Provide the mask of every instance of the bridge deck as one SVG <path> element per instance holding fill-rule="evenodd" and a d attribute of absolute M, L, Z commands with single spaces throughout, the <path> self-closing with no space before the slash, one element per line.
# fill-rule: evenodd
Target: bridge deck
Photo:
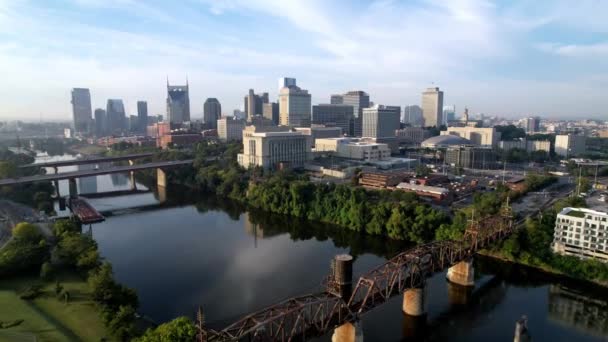
<path fill-rule="evenodd" d="M 101 163 L 117 161 L 128 160 L 143 158 L 151 156 L 156 153 L 139 153 L 137 154 L 132 154 L 120 156 L 110 157 L 98 157 L 79 159 L 58 161 L 24 165 L 20 166 L 21 168 L 38 167 L 57 167 L 77 165 Z"/>
<path fill-rule="evenodd" d="M 194 163 L 192 159 L 188 160 L 172 161 L 155 162 L 143 164 L 138 164 L 130 166 L 118 166 L 109 168 L 92 170 L 82 170 L 78 171 L 54 174 L 37 175 L 18 178 L 12 178 L 0 179 L 0 186 L 13 185 L 37 182 L 61 180 L 93 176 L 106 174 L 121 173 L 156 168 L 168 168 L 191 164 Z"/>

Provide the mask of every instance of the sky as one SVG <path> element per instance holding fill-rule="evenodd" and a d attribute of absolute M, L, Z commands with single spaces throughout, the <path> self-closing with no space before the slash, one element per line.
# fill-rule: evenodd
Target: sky
<path fill-rule="evenodd" d="M 172 1 L 102 0 L 0 0 L 0 119 L 55 120 L 71 118 L 70 89 L 76 87 L 90 88 L 93 108 L 104 108 L 108 98 L 123 98 L 128 114 L 135 114 L 137 100 L 147 100 L 150 114 L 165 114 L 166 82 L 182 84 L 189 80 L 192 117 L 201 116 L 204 100 L 209 97 L 219 98 L 224 114 L 243 106 L 243 97 L 251 87 L 257 92 L 268 92 L 276 102 L 279 77 L 295 77 L 299 86 L 311 92 L 313 104 L 328 103 L 330 94 L 356 90 L 366 90 L 375 103 L 390 105 L 420 104 L 422 90 L 436 85 L 444 91 L 444 105 L 455 105 L 460 114 L 466 105 L 471 112 L 510 117 L 537 115 L 548 118 L 608 118 L 608 0 L 414 0 L 408 1 L 374 0 L 187 0 Z"/>

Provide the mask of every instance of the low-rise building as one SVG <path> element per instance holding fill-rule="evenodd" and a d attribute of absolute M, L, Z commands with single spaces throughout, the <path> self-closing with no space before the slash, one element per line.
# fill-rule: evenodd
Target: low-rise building
<path fill-rule="evenodd" d="M 500 133 L 496 131 L 495 127 L 486 128 L 466 126 L 467 127 L 448 127 L 446 131 L 441 131 L 441 135 L 453 135 L 470 140 L 473 144 L 487 147 L 491 147 L 496 148 L 500 140 Z"/>
<path fill-rule="evenodd" d="M 370 187 L 378 188 L 382 188 L 393 187 L 397 185 L 403 181 L 408 175 L 403 173 L 393 172 L 362 172 L 359 181 L 359 185 Z"/>
<path fill-rule="evenodd" d="M 342 137 L 342 129 L 339 127 L 327 127 L 320 125 L 313 125 L 310 127 L 301 127 L 295 128 L 295 131 L 302 132 L 303 134 L 311 136 L 311 141 L 314 148 L 314 143 L 316 139 L 333 138 Z"/>
<path fill-rule="evenodd" d="M 238 154 L 238 163 L 245 168 L 249 168 L 257 166 L 267 169 L 275 169 L 285 167 L 289 167 L 296 168 L 303 167 L 305 162 L 311 159 L 311 147 L 310 136 L 305 135 L 301 132 L 287 131 L 280 127 L 269 127 L 259 128 L 255 126 L 248 126 L 243 131 L 243 153 Z"/>
<path fill-rule="evenodd" d="M 576 208 L 566 207 L 558 214 L 556 219 L 552 247 L 554 253 L 565 255 L 571 255 L 587 259 L 587 258 L 598 259 L 605 262 L 608 261 L 608 213 L 584 208 Z"/>
<path fill-rule="evenodd" d="M 467 168 L 488 169 L 496 167 L 497 154 L 490 148 L 476 147 L 464 146 L 457 147 L 450 147 L 446 149 L 445 157 L 445 163 L 457 167 Z"/>
<path fill-rule="evenodd" d="M 384 160 L 390 158 L 391 152 L 389 147 L 387 144 L 370 142 L 360 138 L 328 138 L 324 139 L 317 139 L 315 142 L 315 152 L 334 152 L 335 156 L 348 159 L 352 159 L 364 161 L 375 161 Z"/>
<path fill-rule="evenodd" d="M 425 129 L 421 127 L 404 127 L 406 128 L 396 130 L 394 135 L 398 138 L 406 139 L 409 143 L 419 144 L 430 137 L 430 131 Z"/>
<path fill-rule="evenodd" d="M 526 148 L 527 152 L 542 151 L 549 153 L 551 148 L 551 141 L 547 140 L 528 140 L 526 146 Z"/>
<path fill-rule="evenodd" d="M 217 135 L 221 141 L 227 141 L 235 140 L 239 141 L 242 140 L 242 132 L 246 125 L 246 121 L 244 119 L 226 118 L 227 117 L 217 120 Z"/>
<path fill-rule="evenodd" d="M 170 128 L 170 124 L 167 122 L 160 122 L 147 126 L 146 131 L 146 135 L 150 137 L 157 138 L 166 134 L 169 134 L 171 130 Z"/>
<path fill-rule="evenodd" d="M 570 157 L 584 154 L 586 151 L 586 137 L 581 135 L 569 134 L 564 134 L 560 135 L 556 135 L 555 142 L 555 154 L 565 157 Z"/>
<path fill-rule="evenodd" d="M 448 189 L 440 187 L 420 185 L 416 184 L 404 183 L 399 183 L 396 187 L 396 189 L 410 192 L 414 192 L 418 195 L 424 197 L 430 197 L 438 201 L 448 200 L 451 199 L 450 191 Z"/>
<path fill-rule="evenodd" d="M 160 147 L 165 148 L 172 146 L 180 146 L 180 147 L 193 145 L 203 140 L 203 135 L 196 133 L 169 133 L 171 134 L 166 134 L 157 139 Z"/>

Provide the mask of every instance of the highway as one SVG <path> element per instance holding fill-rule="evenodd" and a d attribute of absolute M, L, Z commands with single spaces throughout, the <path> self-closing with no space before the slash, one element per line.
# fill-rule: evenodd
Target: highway
<path fill-rule="evenodd" d="M 188 160 L 155 162 L 154 162 L 129 166 L 116 166 L 102 169 L 84 170 L 63 173 L 38 175 L 16 178 L 10 178 L 0 179 L 0 186 L 14 185 L 37 182 L 52 181 L 69 179 L 117 173 L 124 173 L 132 171 L 136 171 L 155 168 L 168 168 L 192 164 L 194 160 Z"/>
<path fill-rule="evenodd" d="M 140 153 L 136 154 L 132 154 L 112 157 L 99 157 L 80 159 L 58 161 L 39 163 L 24 165 L 20 166 L 20 168 L 39 167 L 58 167 L 76 165 L 89 164 L 104 163 L 117 161 L 130 160 L 148 157 L 153 155 L 156 153 Z"/>

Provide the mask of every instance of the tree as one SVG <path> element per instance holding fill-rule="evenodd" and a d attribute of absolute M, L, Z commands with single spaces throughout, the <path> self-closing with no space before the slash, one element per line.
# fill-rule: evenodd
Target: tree
<path fill-rule="evenodd" d="M 179 317 L 171 321 L 163 324 L 162 324 L 155 329 L 148 329 L 143 336 L 135 340 L 135 342 L 189 342 L 194 340 L 197 333 L 197 329 L 188 317 Z"/>
<path fill-rule="evenodd" d="M 12 230 L 12 234 L 15 239 L 19 241 L 37 243 L 42 237 L 42 236 L 39 230 L 35 225 L 25 222 L 21 222 L 16 225 Z"/>
<path fill-rule="evenodd" d="M 63 219 L 64 220 L 59 220 L 54 223 L 52 227 L 53 233 L 56 237 L 60 237 L 67 232 L 78 233 L 82 230 L 81 229 L 77 223 L 71 220 Z"/>
<path fill-rule="evenodd" d="M 0 179 L 7 178 L 12 178 L 18 175 L 18 169 L 14 162 L 8 161 L 0 161 Z"/>
<path fill-rule="evenodd" d="M 135 328 L 134 324 L 135 318 L 135 310 L 132 306 L 128 305 L 125 306 L 121 305 L 116 313 L 112 317 L 107 324 L 108 327 L 112 334 L 122 340 L 127 340 L 135 334 Z"/>
<path fill-rule="evenodd" d="M 42 264 L 40 272 L 40 277 L 43 279 L 48 280 L 52 277 L 54 273 L 54 269 L 51 263 L 47 261 Z"/>

